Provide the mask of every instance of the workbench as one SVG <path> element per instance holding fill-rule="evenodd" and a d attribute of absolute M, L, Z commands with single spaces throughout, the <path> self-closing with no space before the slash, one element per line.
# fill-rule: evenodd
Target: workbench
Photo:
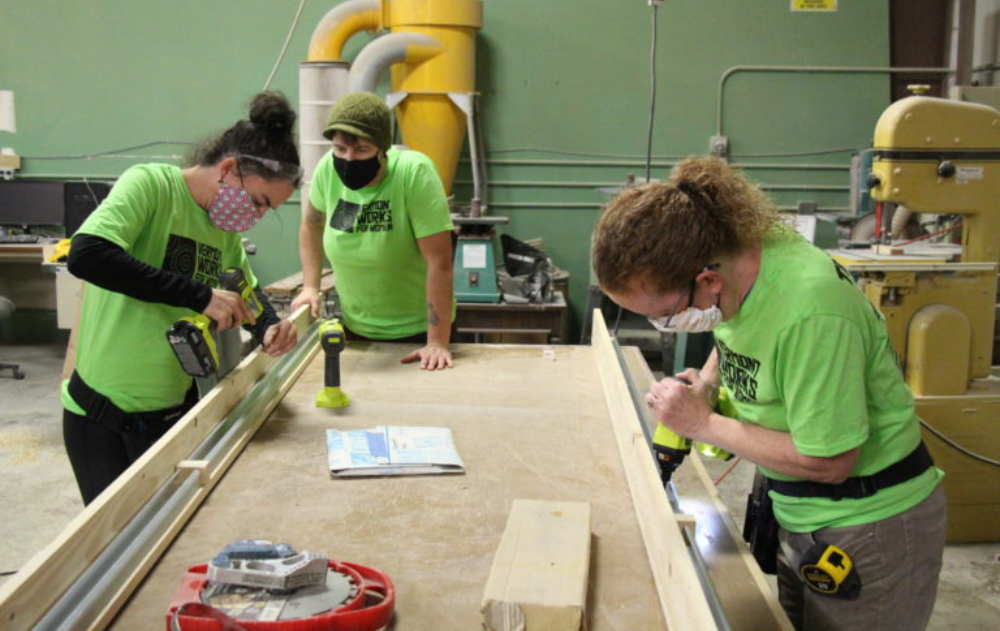
<path fill-rule="evenodd" d="M 568 306 L 562 293 L 555 292 L 551 303 L 457 303 L 454 330 L 458 342 L 551 343 L 568 343 Z"/>
<path fill-rule="evenodd" d="M 427 372 L 398 362 L 414 346 L 351 342 L 341 356 L 342 386 L 353 402 L 340 410 L 315 408 L 314 399 L 323 384 L 323 356 L 315 350 L 313 326 L 294 355 L 278 362 L 258 352 L 249 357 L 151 450 L 81 514 L 56 542 L 41 552 L 0 591 L 0 620 L 20 622 L 10 629 L 31 628 L 42 614 L 65 621 L 78 613 L 58 611 L 62 590 L 89 589 L 94 581 L 80 573 L 98 568 L 102 548 L 129 567 L 102 601 L 85 591 L 63 599 L 84 610 L 74 628 L 163 629 L 168 603 L 187 567 L 207 562 L 230 541 L 246 537 L 271 539 L 384 571 L 396 582 L 396 630 L 438 631 L 480 629 L 482 592 L 514 498 L 590 502 L 592 539 L 586 626 L 589 631 L 687 629 L 718 629 L 709 602 L 721 598 L 732 630 L 791 629 L 747 552 L 732 542 L 736 530 L 713 489 L 702 488 L 688 517 L 678 518 L 668 505 L 618 359 L 606 331 L 594 346 L 455 345 L 455 369 Z M 324 430 L 366 428 L 381 424 L 445 426 L 451 428 L 467 472 L 459 475 L 347 479 L 330 479 Z M 712 577 L 720 589 L 707 595 L 693 567 L 694 556 L 725 556 L 727 577 Z M 229 424 L 236 428 L 236 444 L 212 449 L 224 454 L 214 461 L 192 446 L 214 429 Z M 637 384 L 644 389 L 650 376 L 638 353 L 625 353 Z M 150 505 L 163 505 L 173 522 L 157 527 L 145 514 Z M 130 561 L 114 537 L 150 547 Z M 712 486 L 696 458 L 691 459 L 695 486 Z M 699 555 L 689 554 L 684 539 L 708 545 Z M 258 422 L 249 410 L 256 400 L 264 404 Z M 138 521 L 144 532 L 166 533 L 139 536 L 129 531 Z M 295 317 L 301 329 L 306 312 L 300 308 Z M 163 490 L 183 496 L 163 501 Z"/>

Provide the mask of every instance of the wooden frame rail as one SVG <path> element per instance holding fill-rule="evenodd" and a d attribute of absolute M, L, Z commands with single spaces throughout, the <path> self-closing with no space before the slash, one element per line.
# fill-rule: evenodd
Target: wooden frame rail
<path fill-rule="evenodd" d="M 287 356 L 277 360 L 256 349 L 214 388 L 160 440 L 72 521 L 54 542 L 34 556 L 13 579 L 0 587 L 0 626 L 10 631 L 44 628 L 46 616 L 114 541 L 179 469 L 181 474 L 172 483 L 180 485 L 185 477 L 195 480 L 196 492 L 180 504 L 167 507 L 173 518 L 155 541 L 150 541 L 139 554 L 140 560 L 127 569 L 128 579 L 113 587 L 102 602 L 86 603 L 73 629 L 104 629 L 128 597 L 211 490 L 319 348 L 316 336 L 305 334 L 312 322 L 307 307 L 302 307 L 292 317 L 300 338 L 299 346 Z M 240 420 L 238 427 L 242 432 L 224 453 L 204 464 L 205 458 L 198 458 L 198 463 L 177 464 L 188 459 L 262 379 L 272 369 L 282 378 L 276 386 L 276 394 L 261 402 L 263 407 Z M 56 620 L 52 623 L 63 627 L 67 620 Z M 278 370 L 282 363 L 287 369 Z"/>

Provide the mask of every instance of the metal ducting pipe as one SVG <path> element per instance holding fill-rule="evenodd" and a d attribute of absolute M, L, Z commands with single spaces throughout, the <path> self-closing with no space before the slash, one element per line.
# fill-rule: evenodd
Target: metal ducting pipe
<path fill-rule="evenodd" d="M 364 47 L 355 59 L 350 74 L 348 92 L 363 91 L 374 92 L 382 72 L 391 65 L 398 62 L 419 63 L 436 55 L 443 51 L 443 47 L 432 37 L 418 33 L 406 32 L 398 32 L 379 37 Z"/>
<path fill-rule="evenodd" d="M 381 29 L 382 6 L 380 0 L 348 0 L 327 12 L 315 29 L 311 39 L 307 59 L 311 61 L 338 61 L 342 59 L 342 49 L 347 40 L 361 30 L 376 31 Z"/>
<path fill-rule="evenodd" d="M 303 62 L 299 64 L 299 99 L 300 121 L 299 138 L 301 163 L 304 170 L 303 197 L 307 198 L 312 175 L 319 161 L 330 148 L 330 142 L 322 136 L 331 109 L 336 100 L 348 93 L 349 63 L 340 61 L 328 62 Z"/>

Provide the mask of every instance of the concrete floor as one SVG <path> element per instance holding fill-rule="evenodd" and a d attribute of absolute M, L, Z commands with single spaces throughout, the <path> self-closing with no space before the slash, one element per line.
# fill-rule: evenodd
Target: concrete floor
<path fill-rule="evenodd" d="M 19 362 L 27 377 L 23 380 L 12 380 L 9 371 L 0 371 L 0 471 L 4 472 L 0 486 L 0 504 L 3 508 L 3 517 L 0 521 L 0 586 L 35 554 L 56 538 L 82 507 L 75 481 L 63 448 L 58 391 L 65 344 L 52 343 L 27 346 L 0 345 L 0 362 Z M 947 546 L 937 602 L 929 628 L 933 631 L 956 631 L 968 629 L 996 629 L 1000 624 L 1000 544 L 952 544 Z M 754 467 L 742 461 L 718 486 L 737 523 L 741 523 Z M 730 463 L 708 462 L 707 466 L 716 479 Z"/>

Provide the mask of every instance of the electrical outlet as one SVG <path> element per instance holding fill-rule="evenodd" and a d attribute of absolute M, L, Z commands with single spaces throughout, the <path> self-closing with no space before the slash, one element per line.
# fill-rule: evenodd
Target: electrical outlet
<path fill-rule="evenodd" d="M 0 180 L 5 181 L 13 180 L 14 176 L 14 169 L 0 168 Z"/>
<path fill-rule="evenodd" d="M 714 135 L 710 138 L 709 149 L 710 154 L 719 157 L 724 157 L 728 155 L 729 151 L 728 137 L 720 135 Z"/>

